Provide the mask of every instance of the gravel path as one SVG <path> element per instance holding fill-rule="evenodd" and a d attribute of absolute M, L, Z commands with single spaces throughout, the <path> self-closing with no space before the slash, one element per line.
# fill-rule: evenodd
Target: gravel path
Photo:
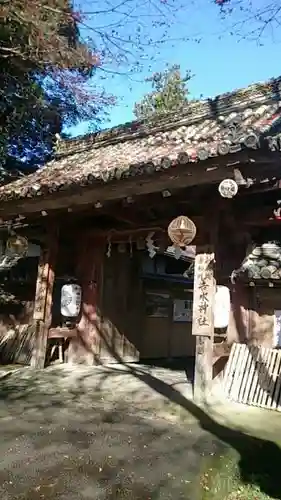
<path fill-rule="evenodd" d="M 0 381 L 0 419 L 1 429 L 0 500 L 56 500 L 87 500 L 129 499 L 133 500 L 180 499 L 194 500 L 203 498 L 197 492 L 205 456 L 214 454 L 217 443 L 209 433 L 201 430 L 196 421 L 181 405 L 171 401 L 170 396 L 182 398 L 191 393 L 191 387 L 187 382 L 184 372 L 171 372 L 167 370 L 149 370 L 133 365 L 127 368 L 52 367 L 41 372 L 33 372 L 29 369 L 22 369 L 11 374 L 5 372 Z"/>

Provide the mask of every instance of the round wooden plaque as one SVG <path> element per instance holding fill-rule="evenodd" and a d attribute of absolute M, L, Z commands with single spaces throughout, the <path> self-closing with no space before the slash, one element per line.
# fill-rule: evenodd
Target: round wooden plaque
<path fill-rule="evenodd" d="M 6 244 L 6 248 L 9 253 L 14 255 L 23 256 L 27 254 L 28 248 L 28 240 L 24 237 L 16 235 L 9 237 Z"/>
<path fill-rule="evenodd" d="M 223 198 L 232 198 L 237 195 L 238 190 L 238 186 L 234 179 L 224 179 L 219 185 L 218 189 L 220 194 Z"/>
<path fill-rule="evenodd" d="M 176 246 L 183 247 L 188 246 L 194 239 L 196 235 L 196 226 L 192 220 L 185 216 L 179 216 L 170 223 L 168 227 L 168 234 L 171 240 Z"/>

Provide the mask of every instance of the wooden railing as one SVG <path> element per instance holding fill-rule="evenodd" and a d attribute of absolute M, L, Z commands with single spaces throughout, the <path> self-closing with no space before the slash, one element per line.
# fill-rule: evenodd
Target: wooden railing
<path fill-rule="evenodd" d="M 224 377 L 224 390 L 227 398 L 233 401 L 250 405 L 281 411 L 281 349 L 266 348 L 235 343 L 232 347 L 229 359 L 226 365 Z"/>

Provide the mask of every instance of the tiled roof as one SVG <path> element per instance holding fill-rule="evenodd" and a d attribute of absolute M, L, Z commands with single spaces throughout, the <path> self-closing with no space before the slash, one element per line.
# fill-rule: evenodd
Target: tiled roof
<path fill-rule="evenodd" d="M 281 121 L 281 78 L 262 84 L 256 84 L 241 90 L 219 96 L 214 99 L 189 103 L 186 109 L 178 115 L 169 115 L 156 122 L 135 122 L 93 135 L 73 140 L 63 141 L 58 146 L 56 158 L 35 173 L 18 180 L 0 188 L 0 200 L 31 198 L 75 187 L 107 182 L 111 180 L 152 173 L 164 170 L 179 164 L 183 165 L 192 162 L 201 162 L 211 158 L 238 152 L 242 149 L 252 150 L 264 147 L 268 150 L 280 150 L 279 138 L 274 137 Z"/>
<path fill-rule="evenodd" d="M 269 242 L 261 245 L 257 245 L 249 254 L 245 259 L 240 268 L 234 272 L 234 277 L 246 278 L 246 279 L 251 281 L 260 280 L 267 280 L 271 281 L 281 280 L 281 244 L 278 242 L 273 243 Z"/>

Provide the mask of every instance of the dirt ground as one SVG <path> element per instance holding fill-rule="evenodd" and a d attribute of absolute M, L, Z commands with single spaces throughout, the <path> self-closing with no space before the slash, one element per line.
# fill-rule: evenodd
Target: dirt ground
<path fill-rule="evenodd" d="M 102 368 L 72 367 L 66 365 L 35 372 L 27 368 L 0 374 L 0 423 L 1 427 L 0 454 L 0 500 L 67 500 L 106 500 L 117 499 L 143 500 L 170 499 L 203 500 L 203 494 L 201 490 L 202 474 L 210 461 L 223 455 L 225 444 L 220 433 L 223 428 L 220 424 L 218 435 L 211 432 L 208 426 L 208 416 L 205 425 L 199 420 L 204 413 L 191 402 L 191 385 L 187 380 L 185 372 L 160 369 L 150 369 L 140 366 Z"/>
<path fill-rule="evenodd" d="M 118 367 L 109 368 L 54 367 L 37 373 L 27 369 L 22 369 L 11 374 L 3 374 L 0 384 L 1 451 L 0 474 L 0 496 L 1 500 L 24 499 L 28 500 L 83 499 L 124 499 L 193 498 L 194 484 L 201 466 L 202 454 L 209 448 L 212 454 L 213 440 L 209 435 L 201 432 L 194 419 L 183 425 L 181 418 L 167 398 L 160 392 L 175 387 L 190 394 L 191 389 L 184 372 L 171 372 L 167 370 L 149 370 L 136 367 L 125 369 Z M 160 384 L 159 391 L 147 383 L 147 377 L 151 384 Z"/>

